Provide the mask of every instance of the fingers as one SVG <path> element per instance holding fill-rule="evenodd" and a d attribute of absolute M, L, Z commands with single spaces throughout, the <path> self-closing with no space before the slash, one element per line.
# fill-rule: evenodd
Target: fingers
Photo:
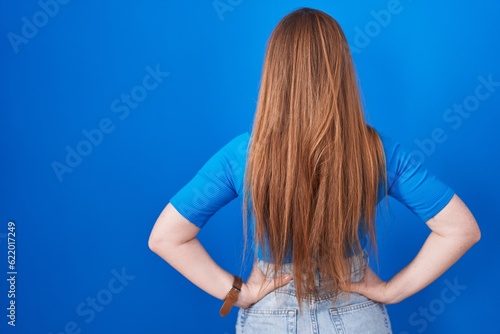
<path fill-rule="evenodd" d="M 387 283 L 380 279 L 380 278 L 370 267 L 366 267 L 364 274 L 364 277 L 358 282 L 353 282 L 347 285 L 346 291 L 359 294 L 364 296 L 375 301 L 383 303 L 387 303 L 386 293 L 387 287 Z"/>
<path fill-rule="evenodd" d="M 281 287 L 289 283 L 293 278 L 294 277 L 290 274 L 285 274 L 287 275 L 284 275 L 274 279 L 274 284 L 277 288 L 280 287 Z"/>
<path fill-rule="evenodd" d="M 290 274 L 286 274 L 271 280 L 268 280 L 265 285 L 263 290 L 263 294 L 265 295 L 271 292 L 276 289 L 281 287 L 289 283 L 293 278 L 294 277 Z"/>
<path fill-rule="evenodd" d="M 362 279 L 356 282 L 347 282 L 346 286 L 344 290 L 344 291 L 349 292 L 357 293 L 359 294 L 363 294 L 367 282 L 371 276 L 372 269 L 371 271 L 371 269 L 368 265 L 364 270 L 364 274 Z"/>
<path fill-rule="evenodd" d="M 268 279 L 264 273 L 260 268 L 256 261 L 246 283 L 250 289 L 255 295 L 257 300 L 259 300 L 274 290 L 283 286 L 289 283 L 293 279 L 293 275 L 287 274 L 277 277 L 273 279 Z"/>
<path fill-rule="evenodd" d="M 259 282 L 259 283 L 266 279 L 265 275 L 259 267 L 257 263 L 258 262 L 255 262 L 250 275 L 248 279 L 248 282 Z"/>
<path fill-rule="evenodd" d="M 357 293 L 359 294 L 361 290 L 360 287 L 360 283 L 355 282 L 347 285 L 345 291 L 348 292 Z"/>

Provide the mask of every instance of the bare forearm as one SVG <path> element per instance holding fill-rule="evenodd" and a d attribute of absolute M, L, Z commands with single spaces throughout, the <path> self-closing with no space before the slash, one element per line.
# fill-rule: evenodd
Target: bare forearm
<path fill-rule="evenodd" d="M 224 300 L 233 285 L 234 277 L 229 273 L 216 264 L 196 237 L 200 229 L 185 218 L 169 203 L 161 213 L 154 226 L 148 242 L 150 248 L 195 285 L 216 298 Z M 269 280 L 266 277 L 255 263 L 247 282 L 242 284 L 241 290 L 234 305 L 243 308 L 251 306 L 273 290 L 290 282 L 293 276 L 289 275 L 282 276 Z"/>
<path fill-rule="evenodd" d="M 432 231 L 417 255 L 409 264 L 388 282 L 382 281 L 373 271 L 370 267 L 366 268 L 364 277 L 361 281 L 350 284 L 348 290 L 364 295 L 369 298 L 382 303 L 389 304 L 399 302 L 423 289 L 434 281 L 448 269 L 468 250 L 480 239 L 481 235 L 478 225 L 471 213 L 458 196 L 454 195 L 448 204 L 434 217 L 426 222 Z"/>
<path fill-rule="evenodd" d="M 194 284 L 211 295 L 219 299 L 223 300 L 232 286 L 233 276 L 219 266 L 214 261 L 196 237 L 186 242 L 175 246 L 160 243 L 154 247 L 154 251 L 174 268 Z"/>
<path fill-rule="evenodd" d="M 418 292 L 423 289 L 434 281 L 455 263 L 476 241 L 469 238 L 446 238 L 434 232 L 431 232 L 421 249 L 413 261 L 390 280 L 387 284 L 387 303 L 396 303 Z"/>

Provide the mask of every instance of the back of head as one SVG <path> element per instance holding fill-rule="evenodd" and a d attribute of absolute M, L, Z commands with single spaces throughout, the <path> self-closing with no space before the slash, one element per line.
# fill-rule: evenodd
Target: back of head
<path fill-rule="evenodd" d="M 384 177 L 385 168 L 382 145 L 376 131 L 366 124 L 362 110 L 355 72 L 348 44 L 340 26 L 331 16 L 319 10 L 301 8 L 285 16 L 275 28 L 269 40 L 265 58 L 258 103 L 251 138 L 246 173 L 246 196 L 256 223 L 255 240 L 267 250 L 278 272 L 287 254 L 291 254 L 298 300 L 316 292 L 313 274 L 316 270 L 333 279 L 333 291 L 340 291 L 350 276 L 352 253 L 361 256 L 360 230 L 374 241 L 375 211 L 379 183 Z"/>

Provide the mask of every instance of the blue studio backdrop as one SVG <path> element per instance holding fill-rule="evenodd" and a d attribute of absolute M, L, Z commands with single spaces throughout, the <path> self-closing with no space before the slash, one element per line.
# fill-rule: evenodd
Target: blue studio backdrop
<path fill-rule="evenodd" d="M 203 1 L 106 1 L 28 0 L 0 2 L 0 153 L 0 332 L 29 334 L 128 333 L 234 333 L 236 309 L 226 319 L 218 316 L 221 302 L 198 289 L 147 248 L 147 240 L 155 220 L 168 201 L 216 151 L 236 135 L 251 129 L 267 39 L 279 20 L 290 11 L 305 6 L 324 10 L 339 21 L 350 43 L 359 78 L 367 119 L 378 129 L 398 140 L 465 201 L 481 226 L 482 238 L 459 262 L 425 290 L 389 308 L 394 333 L 500 333 L 497 323 L 499 287 L 495 280 L 499 273 L 495 255 L 498 251 L 500 167 L 499 147 L 500 57 L 500 2 L 492 0 L 431 2 L 418 0 L 320 1 L 207 0 Z M 379 222 L 379 273 L 388 280 L 414 257 L 430 230 L 400 203 L 390 200 L 390 215 Z M 241 201 L 235 200 L 218 212 L 198 236 L 215 260 L 229 272 L 239 272 L 242 258 Z"/>

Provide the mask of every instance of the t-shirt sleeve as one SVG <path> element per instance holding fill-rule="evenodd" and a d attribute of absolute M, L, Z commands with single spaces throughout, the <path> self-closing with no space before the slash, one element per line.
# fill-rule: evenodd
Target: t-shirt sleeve
<path fill-rule="evenodd" d="M 386 159 L 388 176 L 388 194 L 403 204 L 408 208 L 422 220 L 426 221 L 432 218 L 447 205 L 455 193 L 454 190 L 444 183 L 429 171 L 425 167 L 416 157 L 412 155 L 396 141 L 385 137 L 384 142 L 386 153 Z"/>
<path fill-rule="evenodd" d="M 184 186 L 170 199 L 170 203 L 174 206 L 179 213 L 192 223 L 201 228 L 217 211 L 238 196 L 237 182 L 236 178 L 241 177 L 244 170 L 243 166 L 244 162 L 241 158 L 241 142 L 242 136 L 238 136 L 223 147 L 210 158 L 189 182 Z"/>

